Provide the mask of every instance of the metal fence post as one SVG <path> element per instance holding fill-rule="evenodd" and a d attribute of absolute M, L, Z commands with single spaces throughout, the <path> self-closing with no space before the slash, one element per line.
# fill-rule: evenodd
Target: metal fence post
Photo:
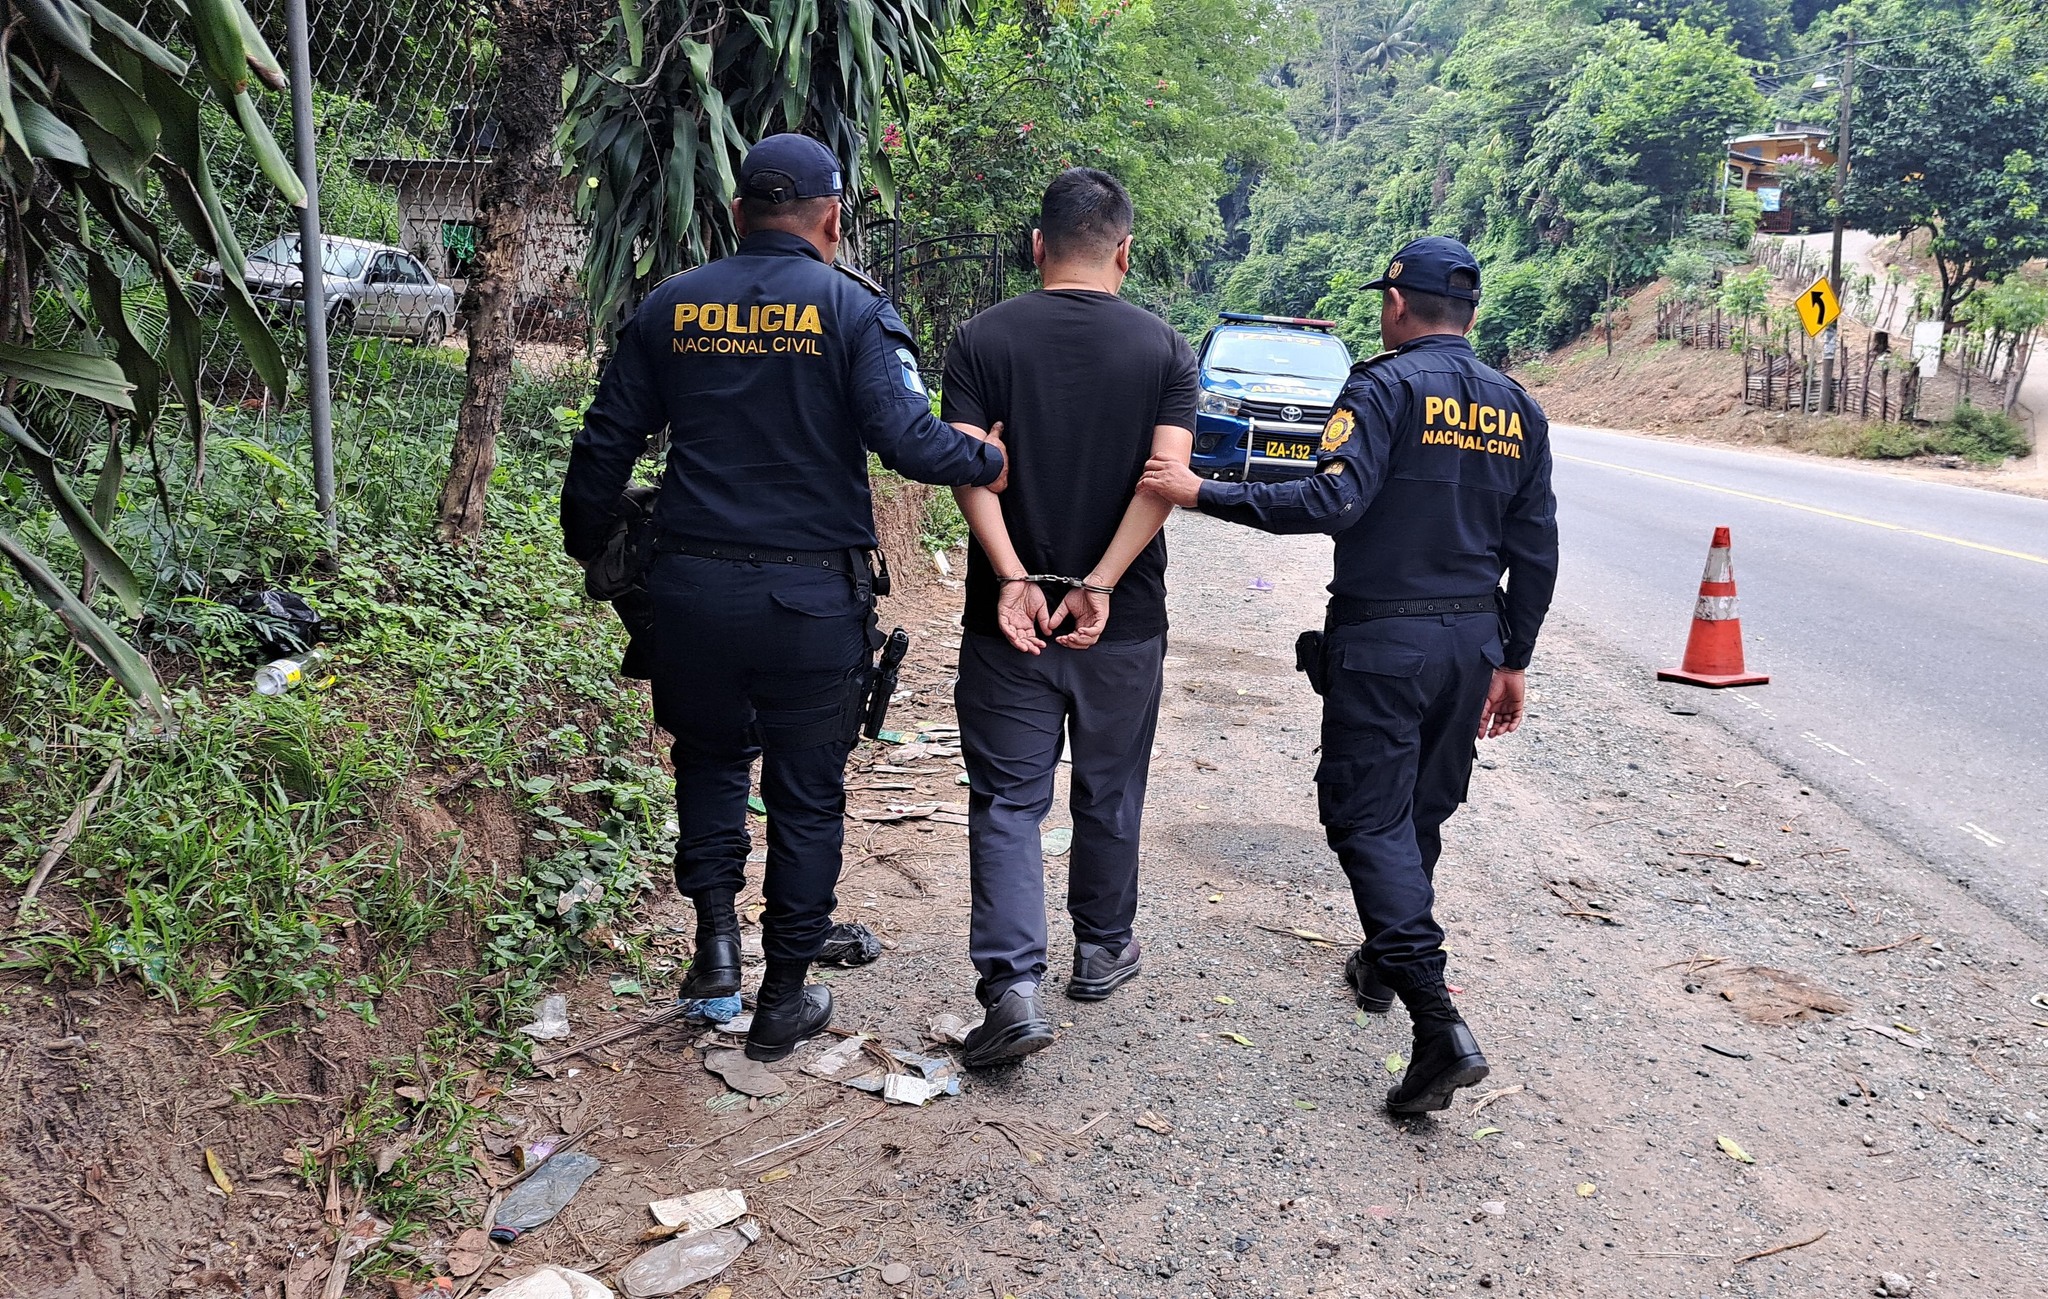
<path fill-rule="evenodd" d="M 296 166 L 307 196 L 299 215 L 302 281 L 301 311 L 306 343 L 307 393 L 317 506 L 325 523 L 330 553 L 338 549 L 328 335 L 324 296 L 324 244 L 321 234 L 316 136 L 313 109 L 309 26 L 306 0 L 286 0 L 287 43 L 289 48 L 291 105 Z"/>

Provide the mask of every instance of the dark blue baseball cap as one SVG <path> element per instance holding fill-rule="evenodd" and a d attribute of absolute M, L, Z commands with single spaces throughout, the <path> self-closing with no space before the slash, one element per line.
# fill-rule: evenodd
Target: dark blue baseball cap
<path fill-rule="evenodd" d="M 1396 253 L 1383 276 L 1362 287 L 1369 289 L 1397 288 L 1475 302 L 1479 300 L 1479 266 L 1469 249 L 1458 240 L 1439 236 L 1427 236 L 1411 241 Z M 1469 285 L 1454 285 L 1451 276 L 1460 270 L 1469 273 Z"/>
<path fill-rule="evenodd" d="M 766 137 L 749 150 L 742 162 L 739 175 L 740 196 L 778 204 L 806 199 L 840 196 L 844 190 L 840 162 L 821 142 L 801 134 L 785 133 Z"/>

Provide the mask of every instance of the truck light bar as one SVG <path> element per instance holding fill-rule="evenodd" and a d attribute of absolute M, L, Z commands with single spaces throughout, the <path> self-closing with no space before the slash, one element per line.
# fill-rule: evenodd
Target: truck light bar
<path fill-rule="evenodd" d="M 1220 319 L 1240 323 L 1261 323 L 1288 326 L 1322 329 L 1334 329 L 1338 323 L 1334 321 L 1304 318 L 1291 318 L 1257 314 L 1230 312 L 1219 312 Z"/>

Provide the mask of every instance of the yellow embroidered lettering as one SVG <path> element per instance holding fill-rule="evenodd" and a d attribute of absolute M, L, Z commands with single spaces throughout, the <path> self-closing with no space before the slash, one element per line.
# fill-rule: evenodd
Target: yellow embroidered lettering
<path fill-rule="evenodd" d="M 687 325 L 697 320 L 699 311 L 699 305 L 694 303 L 677 303 L 674 309 L 674 329 L 680 331 Z"/>
<path fill-rule="evenodd" d="M 819 308 L 815 305 L 806 305 L 791 332 L 819 334 L 824 333 L 820 320 Z"/>

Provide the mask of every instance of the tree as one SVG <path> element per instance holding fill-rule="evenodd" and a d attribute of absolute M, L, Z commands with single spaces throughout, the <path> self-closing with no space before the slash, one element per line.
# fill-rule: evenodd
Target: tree
<path fill-rule="evenodd" d="M 584 272 L 596 330 L 609 339 L 649 284 L 731 250 L 737 239 L 728 213 L 737 162 L 751 143 L 778 130 L 800 130 L 822 140 L 843 163 L 850 200 L 857 202 L 869 185 L 887 203 L 896 191 L 882 139 L 884 106 L 906 113 L 904 78 L 940 76 L 939 43 L 967 14 L 967 0 L 833 0 L 825 5 L 805 0 L 619 0 L 619 15 L 606 24 L 600 65 L 568 76 L 564 160 L 578 182 L 578 208 L 592 228 Z"/>
<path fill-rule="evenodd" d="M 1141 5 L 1036 12 L 1016 0 L 992 0 L 975 26 L 956 29 L 944 43 L 945 76 L 909 82 L 910 117 L 885 129 L 884 145 L 899 185 L 899 212 L 924 230 L 997 232 L 1011 238 L 1016 264 L 1028 268 L 1029 234 L 1046 181 L 1064 165 L 1094 165 L 1116 174 L 1130 188 L 1136 209 L 1136 257 L 1141 277 L 1153 283 L 1183 279 L 1224 235 L 1219 204 L 1241 181 L 1289 155 L 1294 141 L 1281 112 L 1280 97 L 1259 76 L 1280 10 L 1271 0 L 1157 0 Z"/>
<path fill-rule="evenodd" d="M 488 483 L 496 464 L 496 444 L 513 370 L 517 298 L 528 239 L 528 211 L 559 175 L 554 156 L 562 81 L 579 46 L 595 36 L 599 0 L 488 0 L 497 50 L 493 116 L 497 139 L 479 188 L 476 270 L 470 279 L 465 392 L 438 510 L 438 531 L 445 542 L 472 538 L 481 530 Z"/>
<path fill-rule="evenodd" d="M 280 399 L 288 382 L 281 353 L 244 287 L 242 250 L 216 185 L 201 114 L 208 97 L 229 114 L 269 182 L 298 205 L 305 193 L 258 108 L 256 87 L 285 88 L 284 72 L 239 0 L 106 0 L 83 5 L 67 0 L 6 0 L 6 77 L 0 87 L 0 355 L 0 443 L 31 473 L 83 558 L 85 570 L 76 586 L 7 527 L 0 526 L 0 550 L 83 648 L 147 708 L 167 717 L 156 677 L 145 660 L 91 606 L 95 575 L 133 618 L 140 613 L 140 584 L 105 534 L 124 474 L 124 446 L 154 441 L 166 383 L 175 391 L 194 445 L 204 445 L 204 407 L 199 395 L 201 323 L 191 286 L 164 246 L 175 229 L 223 268 L 216 289 L 254 369 Z M 105 414 L 109 445 L 89 507 L 71 490 L 37 429 L 74 400 L 96 404 Z M 166 44 L 145 36 L 135 24 L 145 17 Z M 62 314 L 46 337 L 39 334 L 52 309 Z M 173 491 L 160 477 L 156 486 L 167 504 Z M 172 45 L 197 52 L 193 61 L 172 53 Z"/>
<path fill-rule="evenodd" d="M 2039 71 L 2048 43 L 2037 27 L 2018 26 L 1986 52 L 1977 53 L 1956 33 L 1937 34 L 1919 52 L 1893 47 L 1885 63 L 1872 66 L 1857 79 L 1846 212 L 1850 221 L 1869 230 L 1928 233 L 1939 280 L 1938 315 L 1953 324 L 1959 309 L 1984 281 L 1998 279 L 2048 250 L 2048 82 Z"/>

